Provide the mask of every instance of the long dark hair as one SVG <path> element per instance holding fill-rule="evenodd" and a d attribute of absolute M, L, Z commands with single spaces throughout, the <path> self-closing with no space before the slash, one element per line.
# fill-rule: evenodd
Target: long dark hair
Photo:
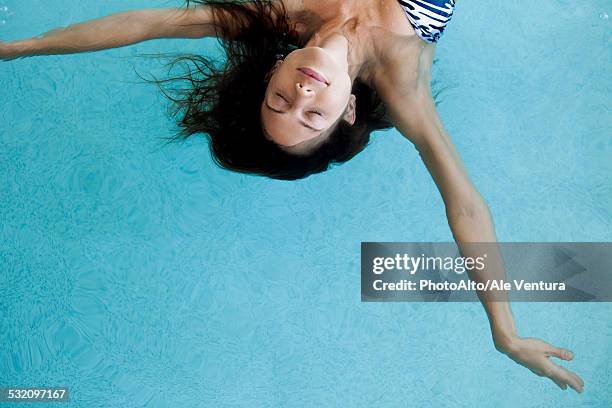
<path fill-rule="evenodd" d="M 199 3 L 211 8 L 219 40 L 227 57 L 225 64 L 216 64 L 211 58 L 195 55 L 184 55 L 171 62 L 171 67 L 178 63 L 186 63 L 188 72 L 181 76 L 156 81 L 164 94 L 173 101 L 172 115 L 177 118 L 180 131 L 169 140 L 183 140 L 195 134 L 204 134 L 208 139 L 213 160 L 221 167 L 238 172 L 255 174 L 283 180 L 296 180 L 327 170 L 331 165 L 346 162 L 364 149 L 373 131 L 393 127 L 386 117 L 384 107 L 374 90 L 358 80 L 354 82 L 352 91 L 356 96 L 356 122 L 352 125 L 340 120 L 325 142 L 308 156 L 294 155 L 286 152 L 265 137 L 261 127 L 260 108 L 267 87 L 266 76 L 276 61 L 297 47 L 301 47 L 297 33 L 291 25 L 282 2 L 273 0 L 261 0 L 247 1 L 227 0 L 193 1 L 187 0 L 186 8 L 192 3 Z M 168 89 L 165 84 L 187 83 L 187 87 Z"/>

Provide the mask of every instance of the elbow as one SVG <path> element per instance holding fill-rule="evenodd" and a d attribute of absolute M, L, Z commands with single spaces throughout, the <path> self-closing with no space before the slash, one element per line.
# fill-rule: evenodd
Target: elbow
<path fill-rule="evenodd" d="M 466 200 L 448 205 L 446 211 L 449 220 L 460 219 L 481 220 L 484 218 L 490 218 L 490 213 L 489 208 L 485 200 L 480 196 L 478 195 Z"/>
<path fill-rule="evenodd" d="M 479 199 L 468 202 L 464 202 L 447 208 L 447 219 L 455 241 L 460 242 L 488 242 L 495 239 L 495 233 L 492 218 L 488 206 L 484 201 Z"/>

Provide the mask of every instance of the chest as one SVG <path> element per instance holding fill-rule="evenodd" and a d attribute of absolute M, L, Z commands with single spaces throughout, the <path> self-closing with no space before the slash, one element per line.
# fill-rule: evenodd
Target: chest
<path fill-rule="evenodd" d="M 416 36 L 415 31 L 408 19 L 404 9 L 398 0 L 281 0 L 284 6 L 293 22 L 309 26 L 308 28 L 315 31 L 322 25 L 331 20 L 343 20 L 351 19 L 358 20 L 360 25 L 375 28 L 382 28 L 391 33 L 401 36 Z"/>

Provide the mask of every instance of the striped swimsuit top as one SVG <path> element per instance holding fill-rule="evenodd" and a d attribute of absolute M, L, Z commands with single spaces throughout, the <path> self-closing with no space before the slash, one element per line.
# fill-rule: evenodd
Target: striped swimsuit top
<path fill-rule="evenodd" d="M 456 0 L 398 0 L 402 6 L 406 14 L 408 19 L 414 28 L 418 36 L 425 41 L 429 43 L 435 43 L 439 39 L 448 23 L 452 18 Z"/>

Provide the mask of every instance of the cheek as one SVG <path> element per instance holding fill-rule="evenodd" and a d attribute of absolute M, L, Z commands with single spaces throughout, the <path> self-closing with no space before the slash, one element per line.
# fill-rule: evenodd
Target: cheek
<path fill-rule="evenodd" d="M 287 79 L 291 79 L 290 73 L 293 71 L 292 64 L 286 61 L 285 61 L 275 69 L 273 74 L 270 80 L 268 86 L 268 90 L 272 86 L 276 87 L 280 84 L 285 83 Z"/>
<path fill-rule="evenodd" d="M 335 89 L 337 90 L 330 90 L 329 101 L 330 106 L 333 106 L 333 111 L 339 115 L 344 112 L 350 96 L 350 92 L 343 90 L 342 91 Z"/>

